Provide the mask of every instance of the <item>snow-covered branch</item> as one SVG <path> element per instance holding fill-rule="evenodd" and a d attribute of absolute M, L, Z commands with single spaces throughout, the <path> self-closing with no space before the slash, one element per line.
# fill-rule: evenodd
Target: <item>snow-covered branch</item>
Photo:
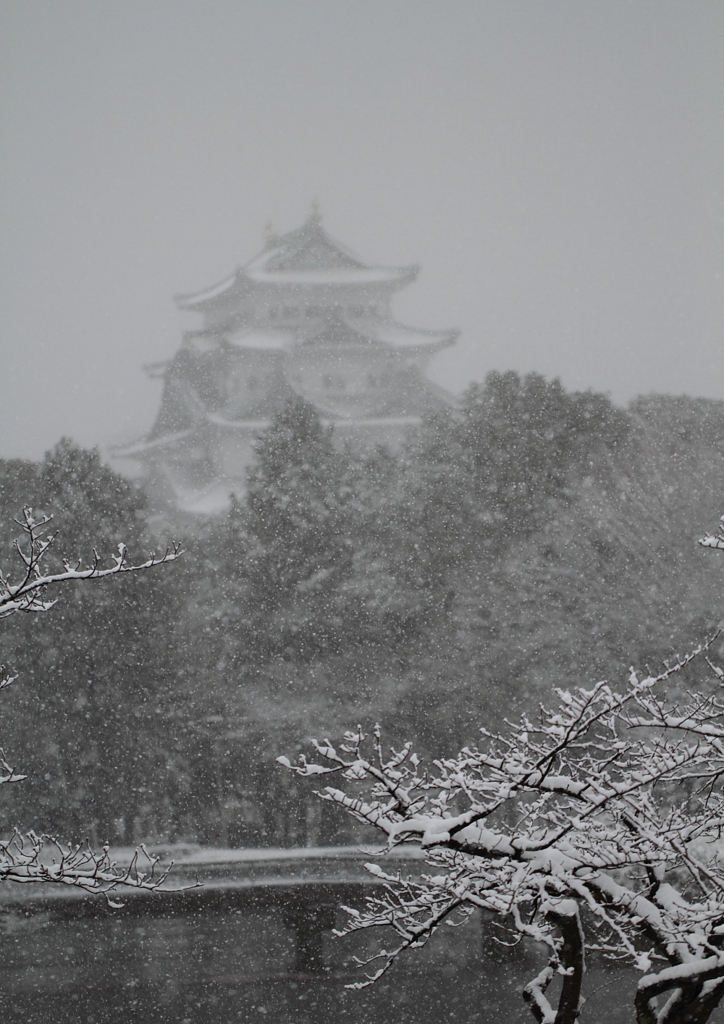
<path fill-rule="evenodd" d="M 142 571 L 177 559 L 181 553 L 180 546 L 175 545 L 159 556 L 152 553 L 145 562 L 129 565 L 126 545 L 118 544 L 118 553 L 111 556 L 111 566 L 102 567 L 100 555 L 94 551 L 90 565 L 84 566 L 81 561 L 73 562 L 63 559 L 63 571 L 54 573 L 46 572 L 43 561 L 56 538 L 55 534 L 43 533 L 53 517 L 44 517 L 35 521 L 32 508 L 26 506 L 22 512 L 22 519 L 16 521 L 25 535 L 24 542 L 16 542 L 16 550 L 22 566 L 18 583 L 0 570 L 0 619 L 18 612 L 44 612 L 49 610 L 55 602 L 47 598 L 47 589 L 52 586 L 72 581 L 101 579 L 109 576 Z"/>
<path fill-rule="evenodd" d="M 715 535 L 707 534 L 698 542 L 701 546 L 714 549 L 724 550 L 724 516 L 722 516 L 719 523 L 719 527 Z"/>
<path fill-rule="evenodd" d="M 435 872 L 418 882 L 389 875 L 376 864 L 370 868 L 384 886 L 362 912 L 351 912 L 347 931 L 391 926 L 400 941 L 370 962 L 374 970 L 357 987 L 374 982 L 404 951 L 422 945 L 446 919 L 480 908 L 494 913 L 513 933 L 543 942 L 550 951 L 549 965 L 526 987 L 525 998 L 536 1019 L 547 1024 L 572 1024 L 579 1012 L 585 950 L 629 963 L 643 973 L 636 1009 L 640 1019 L 664 1024 L 707 1018 L 685 1014 L 711 1012 L 724 989 L 724 875 L 714 855 L 724 826 L 724 802 L 720 794 L 724 770 L 724 673 L 708 659 L 713 638 L 657 675 L 631 675 L 620 690 L 604 683 L 557 692 L 557 703 L 495 735 L 483 730 L 480 746 L 464 748 L 458 756 L 424 764 L 408 745 L 385 754 L 378 726 L 369 738 L 358 727 L 337 747 L 328 740 L 315 744 L 316 758 L 294 766 L 281 757 L 282 764 L 304 777 L 334 776 L 347 785 L 327 786 L 317 794 L 383 834 L 385 851 L 404 843 L 420 844 Z M 684 670 L 696 659 L 712 670 L 709 690 L 672 701 L 668 694 Z M 557 973 L 565 980 L 555 1008 L 546 992 Z M 668 993 L 666 1007 L 656 1007 L 656 997 Z M 581 910 L 586 914 L 586 936 L 581 926 Z"/>
<path fill-rule="evenodd" d="M 156 890 L 165 882 L 169 870 L 157 871 L 157 861 L 142 848 L 143 868 L 137 851 L 128 867 L 119 867 L 111 860 L 107 845 L 98 853 L 88 846 L 62 844 L 55 838 L 30 831 L 24 835 L 15 829 L 9 839 L 0 842 L 0 882 L 31 883 L 53 883 L 81 889 L 87 892 L 103 894 L 111 905 L 116 905 L 109 895 L 119 888 L 130 889 Z M 46 533 L 51 517 L 34 518 L 32 508 L 24 507 L 21 519 L 16 521 L 25 537 L 15 545 L 21 568 L 17 580 L 8 573 L 0 572 L 0 619 L 22 612 L 44 613 L 50 610 L 56 602 L 48 598 L 48 588 L 69 582 L 96 580 L 125 573 L 138 573 L 175 560 L 182 554 L 179 545 L 172 546 L 161 556 L 152 555 L 142 563 L 129 563 L 125 545 L 120 544 L 108 567 L 103 567 L 100 556 L 94 551 L 90 565 L 63 560 L 63 571 L 47 572 L 44 561 L 57 535 Z M 27 776 L 17 773 L 0 749 L 0 784 L 22 782 Z M 0 691 L 10 685 L 16 678 L 0 665 Z"/>
<path fill-rule="evenodd" d="M 135 853 L 129 865 L 120 868 L 111 858 L 108 845 L 98 852 L 87 845 L 63 844 L 53 837 L 30 832 L 24 835 L 15 830 L 8 841 L 0 841 L 0 882 L 31 883 L 53 883 L 77 888 L 89 893 L 104 895 L 111 906 L 120 906 L 110 895 L 118 888 L 154 891 L 163 886 L 173 865 L 157 871 L 158 858 L 151 855 L 143 846 Z"/>

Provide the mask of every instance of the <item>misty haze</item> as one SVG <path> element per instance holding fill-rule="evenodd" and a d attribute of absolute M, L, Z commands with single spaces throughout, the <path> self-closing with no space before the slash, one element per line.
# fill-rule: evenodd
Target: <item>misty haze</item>
<path fill-rule="evenodd" d="M 0 786 L 0 1011 L 4 1022 L 235 1021 L 319 1024 L 515 1024 L 701 1024 L 724 1020 L 724 797 L 724 644 L 719 633 L 724 593 L 724 393 L 721 217 L 724 10 L 719 3 L 460 0 L 127 0 L 115 6 L 81 0 L 1 2 L 2 322 L 0 391 Z"/>

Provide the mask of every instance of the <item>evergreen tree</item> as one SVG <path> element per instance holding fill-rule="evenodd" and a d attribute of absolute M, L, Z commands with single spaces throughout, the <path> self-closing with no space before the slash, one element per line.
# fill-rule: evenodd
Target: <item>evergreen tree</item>
<path fill-rule="evenodd" d="M 315 409 L 301 399 L 293 399 L 283 408 L 260 439 L 256 448 L 257 462 L 250 471 L 246 504 L 249 545 L 245 567 L 249 574 L 253 603 L 258 615 L 275 616 L 274 625 L 286 644 L 300 653 L 333 644 L 343 625 L 338 606 L 339 587 L 352 571 L 352 543 L 350 537 L 350 496 L 346 458 L 334 446 L 331 429 L 324 428 Z"/>
<path fill-rule="evenodd" d="M 432 566 L 439 582 L 456 570 L 474 563 L 486 567 L 498 560 L 512 542 L 535 533 L 559 511 L 575 500 L 578 479 L 595 471 L 597 465 L 624 442 L 630 431 L 630 417 L 614 407 L 606 396 L 594 393 L 566 393 L 558 380 L 549 381 L 537 374 L 489 373 L 483 385 L 473 384 L 465 393 L 459 413 L 435 417 L 427 422 L 411 450 L 412 468 L 406 499 L 409 509 L 406 519 L 416 524 L 418 549 Z"/>
<path fill-rule="evenodd" d="M 248 527 L 250 534 L 259 544 L 259 594 L 270 608 L 301 594 L 328 593 L 350 572 L 350 542 L 346 534 L 346 506 L 349 495 L 345 483 L 344 459 L 334 447 L 331 428 L 324 428 L 314 407 L 299 398 L 290 400 L 261 438 L 256 448 L 257 464 L 250 470 L 247 503 L 249 512 Z"/>
<path fill-rule="evenodd" d="M 174 685 L 175 631 L 180 597 L 173 584 L 173 570 L 128 579 L 120 577 L 113 588 L 68 584 L 52 616 L 13 616 L 3 633 L 3 658 L 22 674 L 23 686 L 12 687 L 4 700 L 11 717 L 5 740 L 30 771 L 28 785 L 14 788 L 7 801 L 15 822 L 25 822 L 80 839 L 89 834 L 98 842 L 133 838 L 134 820 L 149 839 L 165 815 L 163 792 L 174 785 L 168 775 L 173 713 L 180 700 Z M 68 557 L 92 564 L 94 551 L 111 552 L 124 540 L 133 556 L 147 553 L 150 545 L 144 531 L 144 495 L 132 484 L 102 465 L 97 452 L 84 450 L 64 439 L 35 469 L 34 478 L 26 479 L 26 502 L 53 518 L 51 526 L 73 541 L 73 549 L 64 546 Z M 6 519 L 2 530 L 9 538 L 18 534 Z M 48 788 L 44 775 L 53 776 L 53 786 Z"/>
<path fill-rule="evenodd" d="M 473 384 L 464 396 L 462 421 L 455 431 L 481 515 L 477 516 L 481 526 L 488 524 L 502 541 L 529 534 L 540 528 L 557 508 L 570 502 L 573 496 L 572 480 L 575 475 L 593 467 L 595 453 L 602 449 L 614 449 L 624 441 L 630 430 L 630 420 L 624 411 L 615 408 L 606 396 L 592 392 L 567 393 L 558 380 L 548 381 L 539 374 L 531 373 L 522 378 L 512 371 L 503 374 L 489 373 L 483 386 Z"/>

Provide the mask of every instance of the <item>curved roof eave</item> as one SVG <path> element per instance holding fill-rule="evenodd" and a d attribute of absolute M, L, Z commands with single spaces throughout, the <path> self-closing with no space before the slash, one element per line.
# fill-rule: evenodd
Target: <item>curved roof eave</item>
<path fill-rule="evenodd" d="M 412 351 L 427 351 L 445 348 L 455 343 L 460 335 L 460 331 L 456 329 L 441 331 L 435 331 L 418 328 L 411 328 L 393 321 L 379 324 L 374 332 L 375 340 L 394 349 Z"/>
<path fill-rule="evenodd" d="M 231 292 L 239 290 L 239 286 L 243 279 L 242 273 L 237 269 L 234 273 L 215 285 L 196 293 L 188 294 L 182 294 L 174 296 L 174 300 L 180 309 L 192 309 L 215 303 L 213 301 L 221 298 Z"/>
<path fill-rule="evenodd" d="M 239 274 L 249 281 L 256 284 L 338 287 L 379 285 L 403 285 L 411 282 L 417 277 L 420 268 L 416 264 L 400 268 L 376 267 L 287 271 L 283 270 L 275 271 L 245 268 Z"/>
<path fill-rule="evenodd" d="M 145 438 L 132 444 L 114 449 L 113 453 L 116 458 L 138 458 L 150 453 L 160 451 L 165 448 L 172 448 L 190 438 L 195 432 L 196 428 L 187 428 L 187 429 L 149 439 Z"/>
<path fill-rule="evenodd" d="M 379 320 L 375 322 L 360 321 L 343 316 L 339 325 L 343 333 L 346 327 L 350 335 L 338 341 L 334 336 L 334 328 L 315 332 L 299 332 L 298 344 L 304 347 L 324 347 L 337 348 L 341 343 L 346 348 L 353 346 L 361 348 L 372 346 L 413 353 L 428 353 L 438 351 L 453 344 L 461 333 L 456 329 L 445 331 L 434 331 L 407 327 L 401 324 Z"/>
<path fill-rule="evenodd" d="M 225 337 L 229 347 L 242 350 L 269 351 L 288 351 L 295 341 L 296 331 L 289 329 L 260 327 L 254 327 L 238 332 L 228 332 Z"/>

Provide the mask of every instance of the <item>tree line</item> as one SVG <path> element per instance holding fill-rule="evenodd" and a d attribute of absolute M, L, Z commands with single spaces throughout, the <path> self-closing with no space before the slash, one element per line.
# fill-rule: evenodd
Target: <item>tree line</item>
<path fill-rule="evenodd" d="M 556 380 L 498 373 L 466 391 L 458 409 L 426 421 L 402 451 L 341 448 L 310 405 L 290 402 L 260 437 L 247 489 L 224 515 L 201 521 L 151 513 L 143 490 L 103 465 L 99 455 L 62 440 L 40 463 L 0 462 L 0 557 L 9 565 L 16 514 L 24 504 L 52 517 L 66 554 L 88 557 L 125 541 L 134 559 L 175 539 L 186 554 L 164 572 L 117 580 L 112 591 L 71 586 L 49 617 L 13 617 L 4 628 L 2 659 L 22 675 L 3 700 L 5 757 L 22 764 L 30 779 L 4 802 L 5 825 L 31 826 L 72 838 L 117 843 L 184 840 L 237 845 L 297 845 L 348 841 L 353 827 L 335 808 L 316 804 L 297 780 L 274 763 L 320 733 L 339 734 L 352 721 L 383 721 L 393 742 L 398 732 L 437 757 L 473 740 L 481 721 L 492 727 L 536 704 L 556 685 L 620 673 L 622 667 L 683 649 L 714 620 L 723 590 L 720 571 L 695 548 L 696 535 L 720 513 L 724 403 L 653 396 L 620 410 L 603 394 L 567 392 Z"/>

